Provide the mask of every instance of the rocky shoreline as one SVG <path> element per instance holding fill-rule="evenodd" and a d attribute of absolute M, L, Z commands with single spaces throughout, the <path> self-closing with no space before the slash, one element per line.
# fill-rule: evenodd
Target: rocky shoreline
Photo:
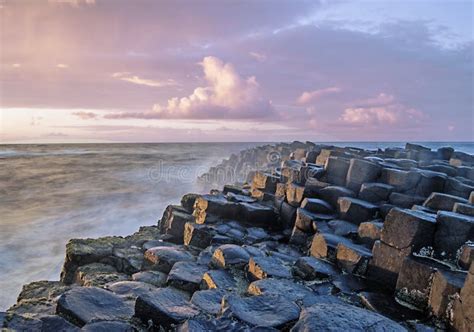
<path fill-rule="evenodd" d="M 142 227 L 131 236 L 70 240 L 66 247 L 66 255 L 60 281 L 37 281 L 24 286 L 15 305 L 0 315 L 0 325 L 6 330 L 33 331 L 160 331 L 164 330 L 195 331 L 431 331 L 439 330 L 474 331 L 474 156 L 446 147 L 433 151 L 423 146 L 407 143 L 404 149 L 367 150 L 294 142 L 256 147 L 232 156 L 199 178 L 204 187 L 214 188 L 207 194 L 188 194 L 183 196 L 180 205 L 169 205 L 156 226 Z"/>

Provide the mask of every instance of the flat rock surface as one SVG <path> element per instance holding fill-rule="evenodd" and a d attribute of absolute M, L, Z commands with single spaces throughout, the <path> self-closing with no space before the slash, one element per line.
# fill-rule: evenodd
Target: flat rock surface
<path fill-rule="evenodd" d="M 59 299 L 57 305 L 57 313 L 65 317 L 70 321 L 81 326 L 93 321 L 104 320 L 128 320 L 133 316 L 134 312 L 133 307 L 120 297 L 110 292 L 100 288 L 94 287 L 79 287 L 70 290 L 62 295 Z"/>
<path fill-rule="evenodd" d="M 307 287 L 301 284 L 299 284 L 290 280 L 278 279 L 265 279 L 252 282 L 248 288 L 248 293 L 254 295 L 279 295 L 286 298 L 291 301 L 298 301 L 303 303 L 308 302 L 313 300 L 311 298 L 316 296 L 317 294 Z"/>

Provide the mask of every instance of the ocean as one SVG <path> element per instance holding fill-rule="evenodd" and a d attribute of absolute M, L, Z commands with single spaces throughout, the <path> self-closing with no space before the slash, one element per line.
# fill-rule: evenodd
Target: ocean
<path fill-rule="evenodd" d="M 136 231 L 140 226 L 156 224 L 167 204 L 178 203 L 183 194 L 201 191 L 196 178 L 223 159 L 243 149 L 259 145 L 264 143 L 156 143 L 138 144 L 74 144 L 0 145 L 0 310 L 5 310 L 14 303 L 22 285 L 35 280 L 58 280 L 65 253 L 65 245 L 70 238 L 95 237 L 110 235 L 128 235 Z M 338 142 L 333 145 L 352 146 L 371 149 L 393 146 L 403 146 L 403 143 Z M 474 143 L 450 143 L 435 142 L 423 144 L 432 148 L 443 146 L 452 146 L 458 150 L 474 154 Z"/>

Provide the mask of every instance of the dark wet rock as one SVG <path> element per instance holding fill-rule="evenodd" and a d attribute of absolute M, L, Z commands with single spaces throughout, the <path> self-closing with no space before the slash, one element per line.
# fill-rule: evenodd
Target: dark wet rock
<path fill-rule="evenodd" d="M 458 272 L 440 269 L 434 273 L 431 285 L 431 289 L 429 295 L 429 305 L 431 313 L 435 316 L 443 318 L 447 317 L 447 311 L 450 299 L 454 294 L 459 293 L 464 284 L 467 274 L 463 272 Z"/>
<path fill-rule="evenodd" d="M 208 266 L 200 265 L 194 262 L 184 261 L 186 262 L 176 262 L 170 271 L 167 279 L 167 283 L 172 286 L 184 290 L 193 292 L 199 289 L 202 278 L 205 272 L 209 271 L 207 267 Z"/>
<path fill-rule="evenodd" d="M 57 305 L 57 313 L 76 325 L 81 326 L 93 321 L 104 320 L 128 320 L 134 315 L 133 307 L 123 299 L 113 293 L 97 287 L 77 287 L 63 294 L 59 299 Z"/>
<path fill-rule="evenodd" d="M 42 317 L 46 315 L 54 315 L 55 313 L 56 303 L 55 299 L 37 298 L 33 299 L 25 299 L 18 301 L 6 311 L 9 314 L 15 314 L 27 316 L 31 318 L 38 318 Z"/>
<path fill-rule="evenodd" d="M 291 278 L 292 276 L 290 268 L 281 263 L 281 261 L 277 259 L 272 257 L 267 257 L 261 256 L 259 257 L 251 257 L 248 264 L 248 272 L 251 277 L 255 279 L 276 278 Z"/>
<path fill-rule="evenodd" d="M 216 216 L 222 218 L 231 219 L 235 219 L 239 212 L 239 203 L 232 202 L 227 200 L 225 196 L 220 194 L 216 195 L 209 194 L 197 197 L 195 201 L 193 214 L 196 223 L 201 224 L 210 222 L 208 216 L 211 215 Z"/>
<path fill-rule="evenodd" d="M 334 210 L 330 204 L 323 200 L 315 198 L 305 198 L 301 203 L 301 208 L 302 208 L 310 212 L 315 213 L 330 214 L 334 212 Z"/>
<path fill-rule="evenodd" d="M 291 205 L 295 207 L 299 207 L 304 197 L 304 193 L 305 187 L 294 183 L 287 183 L 286 188 L 286 196 L 287 202 Z"/>
<path fill-rule="evenodd" d="M 281 205 L 280 211 L 280 215 L 281 223 L 283 228 L 292 228 L 295 224 L 297 212 L 297 208 L 296 208 L 284 201 Z"/>
<path fill-rule="evenodd" d="M 349 168 L 349 160 L 345 158 L 341 157 L 334 157 L 330 156 L 326 161 L 324 166 L 325 172 L 325 180 L 330 183 L 336 185 L 341 186 L 345 185 L 347 173 Z"/>
<path fill-rule="evenodd" d="M 302 208 L 298 208 L 296 212 L 296 214 L 295 227 L 296 227 L 302 231 L 308 233 L 313 233 L 313 224 L 317 218 L 318 217 L 314 214 Z"/>
<path fill-rule="evenodd" d="M 336 258 L 338 266 L 344 270 L 350 273 L 358 275 L 365 275 L 367 270 L 369 261 L 372 257 L 371 251 L 364 246 L 346 242 L 347 243 L 339 243 L 336 250 Z"/>
<path fill-rule="evenodd" d="M 108 264 L 113 266 L 115 260 L 113 256 L 113 251 L 116 247 L 125 245 L 126 241 L 123 237 L 104 237 L 103 238 L 93 239 L 71 239 L 66 246 L 66 257 L 61 274 L 61 281 L 67 284 L 74 282 L 74 278 L 77 268 L 80 266 L 92 263 L 101 263 Z"/>
<path fill-rule="evenodd" d="M 165 273 L 157 271 L 141 271 L 143 272 L 138 272 L 132 275 L 132 280 L 135 281 L 147 283 L 153 285 L 157 287 L 161 287 L 165 285 L 167 276 Z"/>
<path fill-rule="evenodd" d="M 214 252 L 212 259 L 212 263 L 217 266 L 223 268 L 228 268 L 232 266 L 243 266 L 247 264 L 250 257 L 249 253 L 245 249 L 240 246 L 232 244 L 225 244 L 218 247 Z"/>
<path fill-rule="evenodd" d="M 259 327 L 255 328 L 251 328 L 247 325 L 237 320 L 222 316 L 216 319 L 214 318 L 194 318 L 188 320 L 182 324 L 177 328 L 177 332 L 202 332 L 215 331 L 238 332 L 246 332 L 250 331 L 261 332 L 274 332 L 279 330 L 271 328 L 265 328 Z"/>
<path fill-rule="evenodd" d="M 373 219 L 377 215 L 378 207 L 368 202 L 358 199 L 350 197 L 340 197 L 338 200 L 338 212 L 341 219 L 347 220 L 351 222 L 356 224 Z"/>
<path fill-rule="evenodd" d="M 209 270 L 203 275 L 202 284 L 206 289 L 211 289 L 232 290 L 237 287 L 237 281 L 234 277 L 229 271 L 225 270 Z"/>
<path fill-rule="evenodd" d="M 157 288 L 153 285 L 142 282 L 136 281 L 119 281 L 106 285 L 107 289 L 116 294 L 130 300 L 134 300 L 140 295 L 146 294 L 148 292 Z"/>
<path fill-rule="evenodd" d="M 299 303 L 305 305 L 309 305 L 315 301 L 316 293 L 309 288 L 301 284 L 296 283 L 290 280 L 282 279 L 265 279 L 252 282 L 248 288 L 248 293 L 255 296 L 260 295 L 278 295 L 283 297 L 291 301 Z"/>
<path fill-rule="evenodd" d="M 422 205 L 430 209 L 439 210 L 452 211 L 455 203 L 464 203 L 464 204 L 468 203 L 468 200 L 463 198 L 451 195 L 441 193 L 437 192 L 433 192 L 425 201 Z"/>
<path fill-rule="evenodd" d="M 295 274 L 299 276 L 305 280 L 309 280 L 329 278 L 334 276 L 340 274 L 340 272 L 336 266 L 330 263 L 323 260 L 312 257 L 302 257 L 297 260 L 295 264 L 294 269 Z"/>
<path fill-rule="evenodd" d="M 356 194 L 351 190 L 347 188 L 338 186 L 328 186 L 320 190 L 319 195 L 320 198 L 329 203 L 335 208 L 339 207 L 338 206 L 338 201 L 339 197 L 356 197 Z"/>
<path fill-rule="evenodd" d="M 236 219 L 241 220 L 253 226 L 274 228 L 277 227 L 277 217 L 272 207 L 257 203 L 239 203 L 239 213 Z"/>
<path fill-rule="evenodd" d="M 100 263 L 93 263 L 78 267 L 75 273 L 75 282 L 82 286 L 102 286 L 110 282 L 120 281 L 129 279 L 128 275 L 122 273 L 118 273 L 115 268 L 109 265 Z"/>
<path fill-rule="evenodd" d="M 316 178 L 309 178 L 306 180 L 305 187 L 304 196 L 307 197 L 317 197 L 322 189 L 331 185 L 330 183 L 324 182 Z"/>
<path fill-rule="evenodd" d="M 466 215 L 469 216 L 474 217 L 474 205 L 472 204 L 455 203 L 453 207 L 453 212 Z"/>
<path fill-rule="evenodd" d="M 244 322 L 253 326 L 281 328 L 298 318 L 300 311 L 299 307 L 295 303 L 280 295 L 263 295 L 248 297 L 242 297 L 234 295 L 229 295 L 223 299 L 223 312 L 234 316 Z"/>
<path fill-rule="evenodd" d="M 373 257 L 369 264 L 367 273 L 370 280 L 382 283 L 388 287 L 395 288 L 399 272 L 405 257 L 409 256 L 411 252 L 411 248 L 409 247 L 405 249 L 399 249 L 392 247 L 381 241 L 376 241 L 373 247 L 372 252 Z"/>
<path fill-rule="evenodd" d="M 471 244 L 466 244 L 462 246 L 460 253 L 460 255 L 458 261 L 458 265 L 463 269 L 468 270 L 474 260 L 474 243 L 469 243 Z"/>
<path fill-rule="evenodd" d="M 353 237 L 357 234 L 358 230 L 358 226 L 351 222 L 344 220 L 332 220 L 327 223 L 329 227 L 335 235 L 337 235 L 347 237 Z"/>
<path fill-rule="evenodd" d="M 138 297 L 135 306 L 135 316 L 146 322 L 151 319 L 155 326 L 161 326 L 168 327 L 172 324 L 180 323 L 199 314 L 200 312 L 194 305 L 189 302 L 189 298 L 187 294 L 178 290 L 171 288 L 162 288 Z"/>
<path fill-rule="evenodd" d="M 387 201 L 389 197 L 393 190 L 393 186 L 386 184 L 373 182 L 375 183 L 362 183 L 358 197 L 359 198 L 368 202 L 375 203 L 383 201 Z"/>
<path fill-rule="evenodd" d="M 399 249 L 411 248 L 416 251 L 423 247 L 429 246 L 433 245 L 433 239 L 436 226 L 436 220 L 432 215 L 422 212 L 404 209 L 394 208 L 390 210 L 390 211 L 385 220 L 381 235 L 381 240 L 387 244 L 396 248 Z"/>
<path fill-rule="evenodd" d="M 445 183 L 447 178 L 447 175 L 443 173 L 426 170 L 418 170 L 420 175 L 420 179 L 416 187 L 414 194 L 423 197 L 429 196 L 433 192 L 439 192 L 444 190 Z"/>
<path fill-rule="evenodd" d="M 405 148 L 406 150 L 421 151 L 431 151 L 431 149 L 427 147 L 422 146 L 422 145 L 411 143 L 406 143 Z"/>
<path fill-rule="evenodd" d="M 474 217 L 464 215 L 450 212 L 438 212 L 436 219 L 437 221 L 437 227 L 436 232 L 434 235 L 434 246 L 435 254 L 439 257 L 451 259 L 455 258 L 458 251 L 465 242 L 474 240 Z"/>
<path fill-rule="evenodd" d="M 346 182 L 346 186 L 350 189 L 356 192 L 360 190 L 362 184 L 368 182 L 373 182 L 378 178 L 381 171 L 381 166 L 376 163 L 367 160 L 359 159 L 351 159 L 349 168 L 347 173 Z"/>
<path fill-rule="evenodd" d="M 188 222 L 194 222 L 194 218 L 192 214 L 181 206 L 169 205 L 166 209 L 160 222 L 160 226 L 162 234 L 168 234 L 173 236 L 172 242 L 178 243 L 182 243 L 185 225 Z"/>
<path fill-rule="evenodd" d="M 204 290 L 196 291 L 193 295 L 191 299 L 191 303 L 198 307 L 201 311 L 214 315 L 218 314 L 221 310 L 221 306 L 222 298 L 228 293 L 221 289 L 210 289 L 208 290 Z"/>
<path fill-rule="evenodd" d="M 232 202 L 238 202 L 253 203 L 257 201 L 256 199 L 245 195 L 230 192 L 225 195 L 228 200 Z"/>
<path fill-rule="evenodd" d="M 466 184 L 461 181 L 458 179 L 450 177 L 446 181 L 445 185 L 444 192 L 451 195 L 457 196 L 468 199 L 471 192 L 474 191 L 474 186 L 472 185 Z"/>
<path fill-rule="evenodd" d="M 392 294 L 387 294 L 380 292 L 362 292 L 358 294 L 364 307 L 371 310 L 388 317 L 396 321 L 401 321 L 421 319 L 425 317 L 422 312 L 408 308 L 408 307 L 401 305 L 397 302 Z"/>
<path fill-rule="evenodd" d="M 271 235 L 267 233 L 263 228 L 257 227 L 249 227 L 246 231 L 246 235 L 245 239 L 247 243 L 254 243 L 264 241 L 269 239 Z"/>
<path fill-rule="evenodd" d="M 311 235 L 305 232 L 304 232 L 297 227 L 295 225 L 292 230 L 289 241 L 290 244 L 294 245 L 299 246 L 304 249 L 307 249 L 308 245 L 308 240 L 310 236 Z"/>
<path fill-rule="evenodd" d="M 395 192 L 394 192 L 390 194 L 389 199 L 389 203 L 396 206 L 400 208 L 410 208 L 414 205 L 421 204 L 425 201 L 424 197 L 414 195 L 410 194 L 406 194 Z"/>
<path fill-rule="evenodd" d="M 381 233 L 383 226 L 383 222 L 381 221 L 371 221 L 367 222 L 364 222 L 359 225 L 358 230 L 358 236 L 361 242 L 362 242 L 371 246 L 378 240 L 380 239 Z"/>
<path fill-rule="evenodd" d="M 146 260 L 151 266 L 152 268 L 168 274 L 174 264 L 179 261 L 194 261 L 195 257 L 189 252 L 179 247 L 156 247 L 149 249 L 145 252 L 144 256 Z"/>
<path fill-rule="evenodd" d="M 193 193 L 189 193 L 184 195 L 183 195 L 181 199 L 181 205 L 187 212 L 192 214 L 192 213 L 194 209 L 195 200 L 201 195 Z"/>
<path fill-rule="evenodd" d="M 208 247 L 211 243 L 215 233 L 214 229 L 206 225 L 201 224 L 197 224 L 193 222 L 191 223 L 186 223 L 184 230 L 184 244 L 187 245 L 196 247 L 200 248 L 204 248 Z"/>
<path fill-rule="evenodd" d="M 125 322 L 117 321 L 101 321 L 99 322 L 95 322 L 87 324 L 81 329 L 81 331 L 90 332 L 111 332 L 109 331 L 118 332 L 133 332 L 137 330 L 131 325 Z"/>
<path fill-rule="evenodd" d="M 402 326 L 391 320 L 379 314 L 347 304 L 339 303 L 320 303 L 304 309 L 301 314 L 299 320 L 291 330 L 292 332 L 313 331 L 393 331 L 407 331 Z"/>
<path fill-rule="evenodd" d="M 430 283 L 432 277 L 435 272 L 437 267 L 434 261 L 419 257 L 406 257 L 403 262 L 401 267 L 396 286 L 397 296 L 401 301 L 406 302 L 422 310 L 426 308 L 428 304 L 428 300 Z"/>

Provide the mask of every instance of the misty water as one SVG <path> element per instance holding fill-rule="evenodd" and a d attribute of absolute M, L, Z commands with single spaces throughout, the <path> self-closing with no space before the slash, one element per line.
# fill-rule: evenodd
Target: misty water
<path fill-rule="evenodd" d="M 178 203 L 183 194 L 200 190 L 195 178 L 231 154 L 258 143 L 177 143 L 173 144 L 64 144 L 42 145 L 0 145 L 0 310 L 4 310 L 13 304 L 23 284 L 36 280 L 58 280 L 65 253 L 65 244 L 71 238 L 131 234 L 141 226 L 156 224 L 167 204 Z M 474 153 L 473 143 L 430 143 L 425 145 L 435 148 L 442 146 L 451 145 L 462 151 Z M 349 145 L 366 148 L 402 146 L 402 143 L 336 143 L 341 146 Z"/>

